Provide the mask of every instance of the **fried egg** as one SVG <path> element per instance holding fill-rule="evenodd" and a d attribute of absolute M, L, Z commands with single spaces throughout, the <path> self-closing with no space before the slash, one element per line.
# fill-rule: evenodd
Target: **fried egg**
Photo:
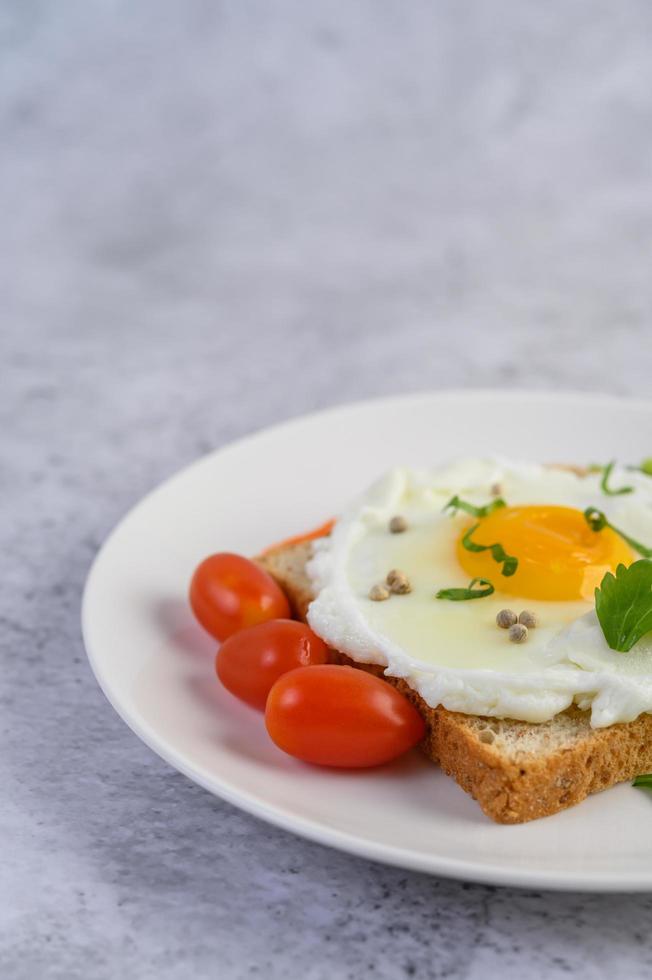
<path fill-rule="evenodd" d="M 652 638 L 644 637 L 628 655 L 611 650 L 607 645 L 594 612 L 594 591 L 606 573 L 639 557 L 619 533 L 608 527 L 594 532 L 583 515 L 588 506 L 602 510 L 610 523 L 635 540 L 652 544 L 652 478 L 636 472 L 615 469 L 610 477 L 614 486 L 630 485 L 632 493 L 609 496 L 601 490 L 601 473 L 585 475 L 532 463 L 471 459 L 430 471 L 395 467 L 347 507 L 329 537 L 316 542 L 308 570 L 316 596 L 307 613 L 310 626 L 331 645 L 360 662 L 381 664 L 388 675 L 404 677 L 432 707 L 441 705 L 453 711 L 542 722 L 574 703 L 591 710 L 591 723 L 596 727 L 632 720 L 644 711 L 652 711 Z M 530 630 L 525 643 L 511 643 L 507 631 L 496 626 L 496 613 L 505 608 L 535 612 L 538 625 Z M 393 568 L 402 571 L 409 582 L 410 592 L 374 602 L 369 593 Z M 457 602 L 436 598 L 438 591 L 467 587 L 473 578 L 491 582 L 495 592 L 478 599 Z M 506 502 L 481 518 L 444 509 L 454 495 L 479 508 L 499 497 Z M 489 546 L 496 543 L 518 562 L 512 575 Z M 395 515 L 404 519 L 405 531 L 392 534 L 388 524 Z M 470 551 L 469 542 L 487 548 Z"/>

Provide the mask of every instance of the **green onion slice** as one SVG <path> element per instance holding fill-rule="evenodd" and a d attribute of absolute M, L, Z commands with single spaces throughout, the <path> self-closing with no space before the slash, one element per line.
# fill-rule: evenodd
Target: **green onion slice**
<path fill-rule="evenodd" d="M 602 491 L 605 495 L 614 496 L 632 493 L 634 491 L 634 487 L 630 486 L 624 486 L 616 489 L 608 487 L 608 482 L 614 467 L 616 465 L 616 461 L 612 461 L 603 468 L 603 473 L 600 485 Z"/>
<path fill-rule="evenodd" d="M 632 538 L 619 529 L 612 525 L 607 519 L 605 514 L 595 507 L 589 507 L 584 512 L 584 516 L 587 523 L 592 530 L 598 532 L 602 530 L 606 527 L 610 528 L 622 538 L 630 547 L 644 557 L 649 559 L 652 558 L 652 548 L 649 548 Z"/>
<path fill-rule="evenodd" d="M 483 545 L 471 540 L 471 537 L 480 525 L 476 524 L 469 529 L 462 539 L 462 544 L 465 549 L 472 552 L 482 552 L 487 550 L 491 551 L 492 558 L 503 566 L 501 570 L 502 575 L 508 577 L 513 575 L 516 571 L 518 567 L 518 558 L 508 555 L 500 543 L 496 543 L 488 545 Z"/>
<path fill-rule="evenodd" d="M 435 599 L 445 599 L 453 601 L 463 601 L 482 598 L 491 595 L 495 590 L 491 582 L 485 579 L 479 578 L 475 578 L 470 581 L 468 588 L 452 588 L 440 590 L 436 593 Z M 481 588 L 474 588 L 477 584 Z"/>
<path fill-rule="evenodd" d="M 448 502 L 443 509 L 444 513 L 450 510 L 454 516 L 459 509 L 474 517 L 479 518 L 484 518 L 496 510 L 506 506 L 505 500 L 500 497 L 483 506 L 475 506 L 455 495 Z"/>
<path fill-rule="evenodd" d="M 632 784 L 634 786 L 647 788 L 652 789 L 652 772 L 647 774 L 642 774 L 635 777 Z"/>

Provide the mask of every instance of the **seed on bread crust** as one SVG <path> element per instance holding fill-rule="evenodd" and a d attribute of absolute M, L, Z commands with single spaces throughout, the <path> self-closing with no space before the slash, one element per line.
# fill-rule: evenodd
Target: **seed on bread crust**
<path fill-rule="evenodd" d="M 514 611 L 510 609 L 501 609 L 496 616 L 496 622 L 497 626 L 503 629 L 508 629 L 517 622 L 517 617 Z"/>
<path fill-rule="evenodd" d="M 396 569 L 392 569 L 387 575 L 386 580 L 391 592 L 395 594 L 408 594 L 411 590 L 411 585 L 406 574 L 400 570 Z"/>
<path fill-rule="evenodd" d="M 528 637 L 528 631 L 527 627 L 520 623 L 516 623 L 509 628 L 509 640 L 514 643 L 522 643 L 526 641 Z"/>
<path fill-rule="evenodd" d="M 401 533 L 407 530 L 408 526 L 406 519 L 400 515 L 395 515 L 389 522 L 389 531 L 392 533 Z"/>
<path fill-rule="evenodd" d="M 535 628 L 538 624 L 538 619 L 536 613 L 531 610 L 524 610 L 519 614 L 518 621 L 519 623 L 525 626 L 529 629 Z"/>
<path fill-rule="evenodd" d="M 372 586 L 368 594 L 369 598 L 374 601 L 382 601 L 388 599 L 390 596 L 390 591 L 385 584 L 380 583 Z"/>

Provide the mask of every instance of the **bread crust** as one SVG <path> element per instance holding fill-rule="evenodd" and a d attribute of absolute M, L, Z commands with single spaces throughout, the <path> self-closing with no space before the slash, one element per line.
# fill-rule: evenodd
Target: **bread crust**
<path fill-rule="evenodd" d="M 598 729 L 591 728 L 588 713 L 572 707 L 548 722 L 535 724 L 509 719 L 499 719 L 452 712 L 440 706 L 432 709 L 403 679 L 385 676 L 383 666 L 359 663 L 338 651 L 332 651 L 332 661 L 370 672 L 392 684 L 414 704 L 424 719 L 427 729 L 421 748 L 428 758 L 436 763 L 476 800 L 486 815 L 498 823 L 508 824 L 521 823 L 553 814 L 581 802 L 587 796 L 652 769 L 652 714 L 644 714 L 634 721 Z M 304 620 L 313 597 L 305 566 L 312 552 L 312 542 L 304 542 L 296 545 L 280 546 L 257 559 L 279 583 L 288 596 L 295 616 Z"/>

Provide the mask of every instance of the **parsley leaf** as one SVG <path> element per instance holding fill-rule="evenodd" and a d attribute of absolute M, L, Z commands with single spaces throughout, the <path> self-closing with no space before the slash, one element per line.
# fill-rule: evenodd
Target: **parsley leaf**
<path fill-rule="evenodd" d="M 495 590 L 491 582 L 485 579 L 475 578 L 470 581 L 468 588 L 452 588 L 440 590 L 436 593 L 435 598 L 440 599 L 447 599 L 453 601 L 462 601 L 482 598 L 492 594 Z M 474 588 L 478 583 L 482 588 Z"/>
<path fill-rule="evenodd" d="M 615 576 L 610 572 L 606 573 L 599 588 L 595 589 L 595 603 L 596 613 L 606 640 L 610 648 L 622 652 L 628 652 L 644 635 L 652 630 L 652 560 L 640 559 L 627 568 L 621 564 L 617 567 Z"/>

